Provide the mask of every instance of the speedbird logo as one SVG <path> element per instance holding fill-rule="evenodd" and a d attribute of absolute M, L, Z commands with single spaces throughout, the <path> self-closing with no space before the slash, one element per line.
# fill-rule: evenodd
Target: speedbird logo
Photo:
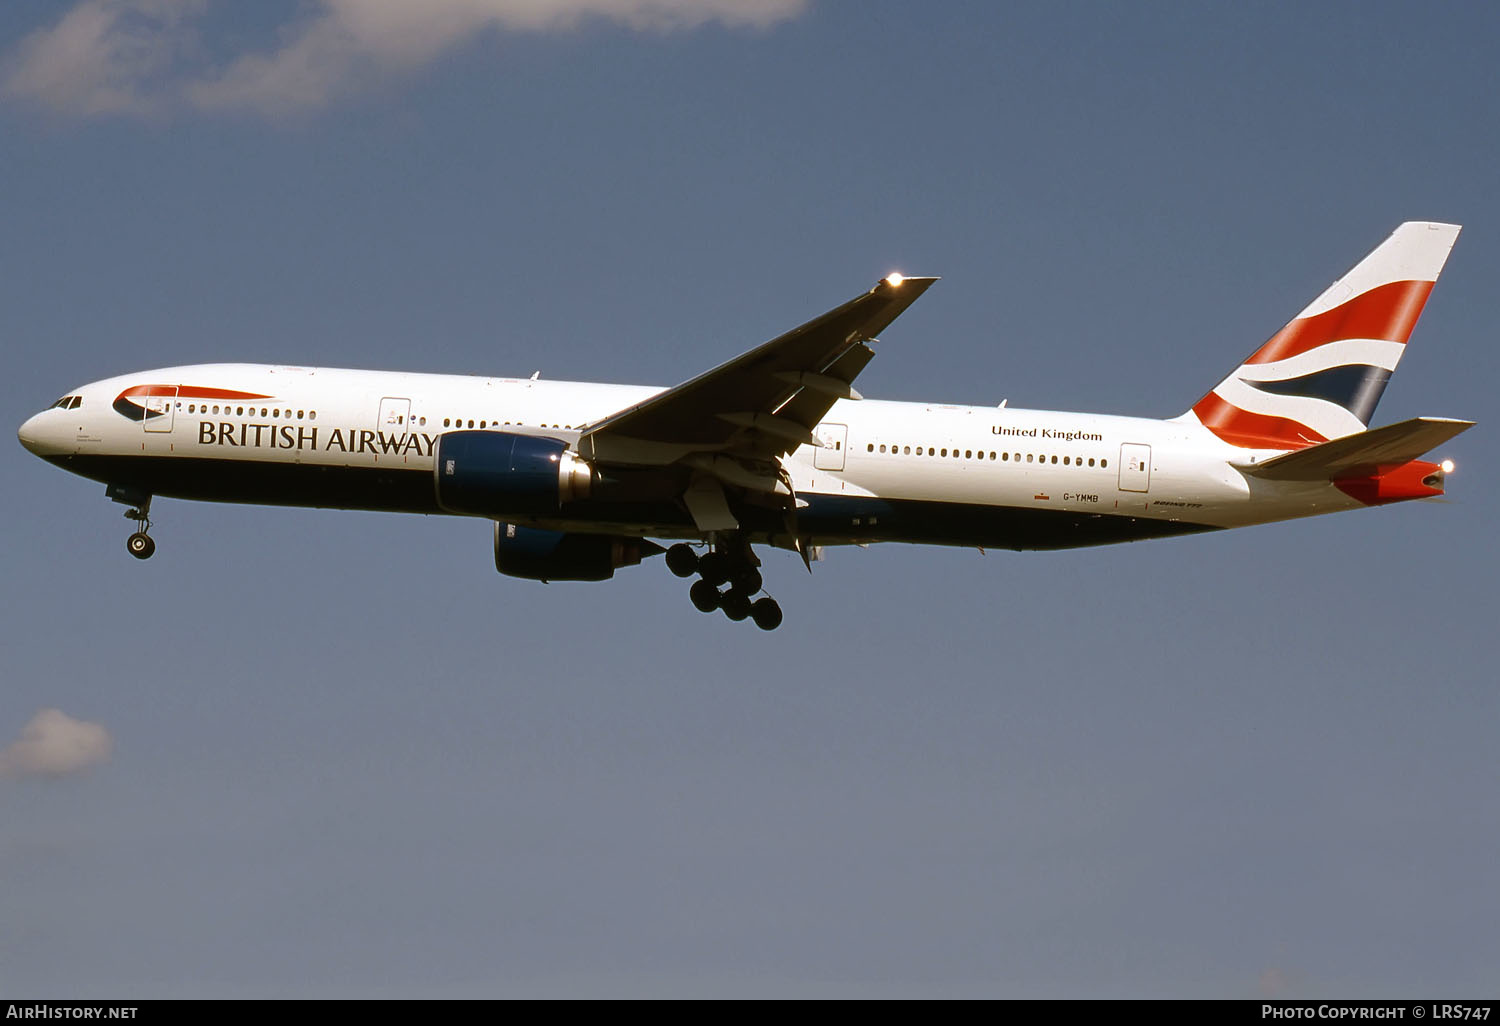
<path fill-rule="evenodd" d="M 167 412 L 169 403 L 178 399 L 241 400 L 271 400 L 272 396 L 256 393 L 198 386 L 150 384 L 134 386 L 125 390 L 114 400 L 112 407 L 116 412 L 130 420 L 141 422 L 162 416 Z M 159 400 L 153 403 L 151 399 Z"/>

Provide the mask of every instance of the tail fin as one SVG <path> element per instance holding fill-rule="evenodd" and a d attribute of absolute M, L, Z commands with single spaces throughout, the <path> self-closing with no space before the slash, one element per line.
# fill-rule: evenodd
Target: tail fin
<path fill-rule="evenodd" d="M 1180 419 L 1196 420 L 1226 443 L 1247 448 L 1300 449 L 1365 429 L 1462 226 L 1427 222 L 1405 222 L 1348 273 L 1333 284 Z"/>

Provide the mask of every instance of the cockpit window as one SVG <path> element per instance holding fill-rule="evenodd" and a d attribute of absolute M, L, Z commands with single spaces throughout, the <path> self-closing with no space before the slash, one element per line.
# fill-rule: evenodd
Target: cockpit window
<path fill-rule="evenodd" d="M 54 402 L 50 408 L 69 409 L 76 409 L 81 406 L 82 400 L 81 396 L 72 395 L 63 397 Z"/>
<path fill-rule="evenodd" d="M 80 407 L 82 403 L 82 396 L 74 396 L 68 409 L 76 409 Z"/>

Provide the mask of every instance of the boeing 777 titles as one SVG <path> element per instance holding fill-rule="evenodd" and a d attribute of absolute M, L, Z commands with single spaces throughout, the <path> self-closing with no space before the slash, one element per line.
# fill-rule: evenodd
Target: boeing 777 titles
<path fill-rule="evenodd" d="M 1421 417 L 1370 430 L 1370 419 L 1459 232 L 1458 225 L 1408 221 L 1180 416 L 1164 419 L 861 399 L 852 383 L 872 358 L 877 335 L 937 280 L 891 274 L 867 292 L 783 335 L 673 388 L 247 364 L 176 366 L 101 380 L 74 389 L 19 428 L 22 445 L 53 464 L 101 483 L 137 524 L 127 549 L 143 560 L 154 552 L 149 515 L 153 497 L 469 516 L 494 521 L 494 561 L 500 573 L 542 581 L 602 580 L 657 553 L 678 577 L 696 577 L 689 594 L 696 608 L 775 629 L 783 611 L 763 590 L 756 545 L 795 550 L 809 564 L 818 546 L 896 542 L 1023 550 L 1088 546 L 1236 527 L 1440 495 L 1453 465 L 1419 458 L 1473 425 L 1468 421 Z"/>

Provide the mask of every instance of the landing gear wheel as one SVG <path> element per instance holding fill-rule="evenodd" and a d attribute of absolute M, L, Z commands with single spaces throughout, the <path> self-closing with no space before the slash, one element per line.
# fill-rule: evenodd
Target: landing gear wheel
<path fill-rule="evenodd" d="M 745 619 L 751 614 L 752 606 L 749 596 L 737 589 L 732 589 L 722 595 L 720 599 L 720 604 L 726 616 L 733 621 L 741 621 Z"/>
<path fill-rule="evenodd" d="M 135 522 L 138 530 L 127 538 L 127 549 L 136 559 L 147 559 L 155 552 L 155 543 L 148 535 L 151 525 L 150 512 L 151 496 L 132 487 L 109 485 L 106 490 L 106 496 L 120 503 L 134 503 L 133 507 L 125 510 L 124 517 Z"/>
<path fill-rule="evenodd" d="M 778 603 L 770 597 L 765 597 L 753 603 L 750 609 L 750 615 L 758 628 L 768 631 L 776 629 L 783 621 L 783 613 Z"/>
<path fill-rule="evenodd" d="M 762 575 L 758 569 L 746 566 L 740 569 L 733 575 L 732 579 L 734 587 L 748 596 L 752 595 L 761 590 L 763 583 Z"/>
<path fill-rule="evenodd" d="M 720 594 L 715 586 L 702 579 L 692 585 L 690 592 L 690 599 L 695 607 L 705 613 L 710 613 L 720 607 Z"/>
<path fill-rule="evenodd" d="M 730 561 L 726 556 L 718 552 L 711 552 L 699 558 L 697 570 L 704 580 L 716 588 L 729 580 L 732 568 Z"/>
<path fill-rule="evenodd" d="M 691 577 L 698 571 L 700 560 L 691 547 L 686 544 L 679 543 L 671 546 L 665 554 L 665 561 L 670 571 L 679 578 Z"/>

